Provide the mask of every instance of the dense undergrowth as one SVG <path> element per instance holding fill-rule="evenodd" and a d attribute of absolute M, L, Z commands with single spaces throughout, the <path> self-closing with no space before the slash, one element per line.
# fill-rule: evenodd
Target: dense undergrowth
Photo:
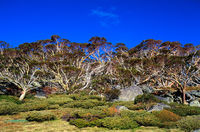
<path fill-rule="evenodd" d="M 10 96 L 0 95 L 0 115 L 11 115 L 19 113 L 24 113 L 22 117 L 28 121 L 44 122 L 43 121 L 57 120 L 61 119 L 79 128 L 90 127 L 100 127 L 110 129 L 133 129 L 137 128 L 141 126 L 154 126 L 162 128 L 170 129 L 174 128 L 177 129 L 181 129 L 185 131 L 190 131 L 195 130 L 200 128 L 200 111 L 199 107 L 194 107 L 183 105 L 172 103 L 174 104 L 168 104 L 172 107 L 161 111 L 147 112 L 146 109 L 151 106 L 161 101 L 159 101 L 149 95 L 138 96 L 135 101 L 125 101 L 127 102 L 120 101 L 112 102 L 108 102 L 103 98 L 93 95 L 80 95 L 76 94 L 72 95 L 63 95 L 52 95 L 45 99 L 39 99 L 31 97 L 27 98 L 22 102 L 19 102 L 16 97 Z M 119 111 L 115 106 L 126 106 L 129 110 L 123 110 Z"/>

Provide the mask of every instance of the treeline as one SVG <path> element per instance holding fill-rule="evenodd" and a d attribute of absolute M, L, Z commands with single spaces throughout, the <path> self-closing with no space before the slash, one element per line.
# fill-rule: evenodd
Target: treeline
<path fill-rule="evenodd" d="M 182 93 L 182 100 L 185 104 L 185 91 L 188 86 L 200 87 L 200 46 L 195 46 L 192 44 L 185 44 L 184 46 L 178 42 L 174 42 L 157 40 L 151 39 L 145 40 L 135 47 L 128 49 L 124 43 L 118 43 L 115 45 L 109 42 L 103 37 L 92 37 L 89 41 L 89 43 L 81 43 L 71 42 L 67 39 L 63 39 L 56 35 L 52 35 L 51 39 L 41 40 L 35 42 L 22 44 L 15 48 L 9 48 L 9 44 L 3 41 L 0 41 L 1 46 L 0 49 L 0 84 L 1 88 L 11 86 L 17 88 L 16 92 L 20 92 L 19 100 L 23 100 L 26 94 L 34 89 L 38 89 L 46 87 L 50 91 L 56 90 L 58 92 L 73 93 L 85 90 L 89 93 L 102 94 L 118 86 L 121 88 L 132 85 L 145 85 L 160 88 L 174 88 L 178 90 Z"/>

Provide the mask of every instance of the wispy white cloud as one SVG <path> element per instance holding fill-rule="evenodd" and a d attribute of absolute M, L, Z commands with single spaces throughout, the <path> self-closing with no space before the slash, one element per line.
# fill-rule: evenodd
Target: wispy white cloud
<path fill-rule="evenodd" d="M 113 25 L 118 25 L 120 23 L 119 16 L 116 14 L 112 12 L 116 9 L 115 7 L 111 7 L 109 10 L 109 11 L 104 10 L 101 8 L 99 8 L 91 10 L 91 14 L 94 16 L 98 17 L 99 19 L 99 23 L 102 25 L 100 26 L 107 27 Z"/>

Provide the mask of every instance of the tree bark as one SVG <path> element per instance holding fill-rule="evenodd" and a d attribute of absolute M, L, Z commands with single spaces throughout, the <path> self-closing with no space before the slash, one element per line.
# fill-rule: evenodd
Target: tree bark
<path fill-rule="evenodd" d="M 19 98 L 20 102 L 21 101 L 25 98 L 26 93 L 25 89 L 23 92 L 22 90 L 22 93 Z"/>
<path fill-rule="evenodd" d="M 186 99 L 185 93 L 185 89 L 183 89 L 182 92 L 182 102 L 183 104 L 187 104 Z"/>

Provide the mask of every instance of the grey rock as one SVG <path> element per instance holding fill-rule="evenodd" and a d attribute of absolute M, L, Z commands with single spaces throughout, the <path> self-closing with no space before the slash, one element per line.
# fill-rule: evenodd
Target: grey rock
<path fill-rule="evenodd" d="M 200 129 L 196 129 L 198 130 L 194 130 L 193 132 L 200 132 Z"/>
<path fill-rule="evenodd" d="M 38 92 L 34 97 L 42 99 L 46 99 L 46 95 L 44 93 Z"/>
<path fill-rule="evenodd" d="M 195 99 L 190 93 L 186 92 L 187 103 L 188 102 L 189 102 L 193 100 L 195 100 Z"/>
<path fill-rule="evenodd" d="M 186 92 L 193 96 L 198 97 L 200 98 L 200 90 L 193 90 L 188 92 Z"/>
<path fill-rule="evenodd" d="M 157 96 L 155 95 L 156 98 L 162 101 L 164 101 L 168 103 L 170 103 L 174 102 L 174 99 L 170 97 L 165 97 Z"/>
<path fill-rule="evenodd" d="M 125 88 L 120 90 L 121 92 L 118 99 L 120 101 L 135 101 L 133 100 L 137 97 L 136 96 L 144 94 L 143 93 L 143 92 L 141 88 L 137 86 L 131 86 L 127 88 Z"/>
<path fill-rule="evenodd" d="M 151 87 L 146 85 L 142 85 L 141 87 L 144 93 L 153 93 L 154 91 L 155 90 Z"/>
<path fill-rule="evenodd" d="M 197 100 L 195 100 L 189 103 L 190 106 L 195 106 L 200 107 L 200 102 Z"/>
<path fill-rule="evenodd" d="M 156 111 L 160 111 L 164 109 L 165 108 L 172 108 L 170 106 L 162 103 L 157 103 L 157 104 L 152 106 L 148 111 L 149 112 Z"/>
<path fill-rule="evenodd" d="M 124 106 L 116 106 L 116 109 L 119 111 L 124 110 L 128 110 L 128 108 Z"/>

